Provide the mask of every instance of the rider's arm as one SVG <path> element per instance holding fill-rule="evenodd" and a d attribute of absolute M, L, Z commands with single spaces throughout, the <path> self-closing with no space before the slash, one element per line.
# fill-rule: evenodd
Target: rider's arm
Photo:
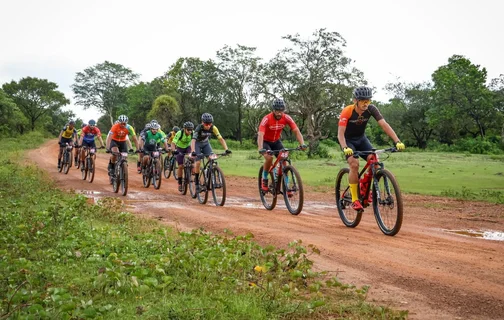
<path fill-rule="evenodd" d="M 258 150 L 261 151 L 259 150 L 263 149 L 264 133 L 265 132 L 259 131 L 258 133 L 257 140 Z"/>
<path fill-rule="evenodd" d="M 106 142 L 106 149 L 109 150 L 110 150 L 110 144 L 112 139 L 112 135 L 113 135 L 112 131 L 107 135 Z"/>
<path fill-rule="evenodd" d="M 382 119 L 378 121 L 378 123 L 385 133 L 392 139 L 394 143 L 396 143 L 400 141 L 394 130 L 392 128 L 385 120 L 386 119 Z"/>
<path fill-rule="evenodd" d="M 304 145 L 304 139 L 299 129 L 300 128 L 297 128 L 293 130 L 293 132 L 295 135 L 300 145 Z"/>
<path fill-rule="evenodd" d="M 228 148 L 225 140 L 221 135 L 217 127 L 215 126 L 213 126 L 213 133 L 218 139 L 220 143 L 224 149 L 224 150 L 228 150 Z"/>
<path fill-rule="evenodd" d="M 343 149 L 347 147 L 346 140 L 345 136 L 346 126 L 339 125 L 338 128 L 338 140 L 341 147 Z"/>

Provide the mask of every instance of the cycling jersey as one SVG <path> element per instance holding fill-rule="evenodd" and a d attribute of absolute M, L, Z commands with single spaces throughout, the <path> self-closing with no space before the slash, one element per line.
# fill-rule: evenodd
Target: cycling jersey
<path fill-rule="evenodd" d="M 204 128 L 202 124 L 200 124 L 195 128 L 194 133 L 192 139 L 196 140 L 196 141 L 201 143 L 204 142 L 208 142 L 209 138 L 213 133 L 217 138 L 221 138 L 221 135 L 217 127 L 213 125 L 207 130 L 205 129 Z"/>
<path fill-rule="evenodd" d="M 87 126 L 82 129 L 83 139 L 83 141 L 86 142 L 91 143 L 89 142 L 94 142 L 95 138 L 95 136 L 100 136 L 101 134 L 101 132 L 97 126 L 96 128 L 96 126 L 92 128 L 88 126 Z"/>
<path fill-rule="evenodd" d="M 148 131 L 150 131 L 150 128 L 146 128 L 142 129 L 139 135 L 141 139 L 144 139 L 145 137 L 145 133 Z M 166 134 L 160 129 L 157 131 L 163 135 L 163 137 L 166 137 Z"/>
<path fill-rule="evenodd" d="M 181 130 L 175 134 L 173 138 L 172 143 L 174 143 L 176 147 L 184 149 L 190 146 L 192 137 L 192 133 L 188 135 L 185 134 L 185 130 Z"/>
<path fill-rule="evenodd" d="M 167 135 L 168 140 L 167 141 L 168 144 L 171 144 L 175 136 L 178 132 L 172 131 Z M 181 131 L 180 129 L 179 132 Z"/>
<path fill-rule="evenodd" d="M 367 110 L 360 115 L 355 111 L 355 104 L 346 107 L 342 110 L 339 121 L 339 126 L 343 126 L 346 127 L 345 134 L 345 139 L 358 138 L 364 136 L 365 130 L 367 124 L 372 115 L 376 121 L 383 119 L 383 117 L 375 105 L 369 105 Z"/>
<path fill-rule="evenodd" d="M 126 126 L 122 127 L 121 127 L 120 123 L 113 125 L 109 132 L 109 135 L 112 135 L 112 140 L 121 141 L 127 141 L 127 137 L 130 133 L 133 137 L 134 136 L 136 135 L 134 130 L 133 127 L 128 124 Z"/>
<path fill-rule="evenodd" d="M 165 138 L 163 134 L 160 132 L 159 131 L 154 134 L 150 131 L 152 130 L 149 130 L 145 132 L 144 137 L 141 138 L 145 141 L 146 146 L 147 145 L 155 145 L 158 143 L 163 143 L 165 142 Z"/>
<path fill-rule="evenodd" d="M 71 129 L 70 130 L 69 126 L 65 126 L 62 130 L 62 134 L 61 136 L 62 138 L 71 139 L 72 137 L 77 135 L 77 130 L 75 128 Z"/>
<path fill-rule="evenodd" d="M 265 116 L 264 116 L 259 126 L 259 132 L 264 132 L 264 141 L 273 142 L 279 140 L 282 132 L 285 126 L 289 125 L 290 129 L 293 130 L 297 129 L 297 126 L 292 118 L 288 115 L 284 113 L 280 119 L 276 120 L 273 113 L 271 113 Z"/>

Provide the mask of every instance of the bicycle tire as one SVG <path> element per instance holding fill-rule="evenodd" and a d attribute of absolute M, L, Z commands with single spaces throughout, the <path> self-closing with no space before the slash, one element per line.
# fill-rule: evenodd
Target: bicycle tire
<path fill-rule="evenodd" d="M 352 200 L 350 188 L 349 189 L 348 176 L 350 171 L 349 168 L 344 168 L 339 171 L 336 179 L 335 188 L 335 193 L 337 209 L 340 217 L 342 221 L 345 226 L 353 228 L 358 226 L 361 220 L 362 216 L 362 211 L 356 211 L 351 208 Z"/>
<path fill-rule="evenodd" d="M 304 198 L 304 191 L 302 181 L 299 173 L 297 169 L 291 165 L 287 165 L 284 169 L 282 179 L 282 190 L 284 198 L 285 203 L 288 210 L 292 215 L 297 215 L 301 212 L 303 208 Z M 291 192 L 291 196 L 288 195 L 289 191 Z M 288 181 L 286 186 L 286 180 Z"/>
<path fill-rule="evenodd" d="M 120 172 L 119 167 L 117 161 L 114 166 L 114 175 L 112 178 L 112 183 L 113 191 L 114 193 L 118 193 L 120 184 Z"/>
<path fill-rule="evenodd" d="M 83 165 L 82 163 L 83 168 L 82 166 L 81 171 L 82 180 L 86 180 L 87 178 L 88 170 L 87 161 L 87 157 L 85 161 Z"/>
<path fill-rule="evenodd" d="M 170 177 L 173 169 L 171 165 L 171 157 L 165 157 L 164 161 L 163 172 L 164 177 L 167 179 Z"/>
<path fill-rule="evenodd" d="M 161 179 L 162 175 L 161 170 L 162 172 L 161 163 L 159 160 L 155 159 L 154 162 L 152 169 L 152 182 L 155 189 L 159 189 L 161 185 Z"/>
<path fill-rule="evenodd" d="M 190 167 L 186 167 L 185 165 L 184 169 L 183 174 L 184 175 L 182 183 L 183 188 L 182 189 L 182 195 L 186 195 L 187 193 L 189 182 L 191 178 L 191 171 Z"/>
<path fill-rule="evenodd" d="M 152 173 L 150 172 L 152 171 L 151 168 L 150 163 L 146 168 L 142 169 L 142 179 L 143 185 L 146 189 L 147 188 L 150 186 Z"/>
<path fill-rule="evenodd" d="M 269 191 L 267 192 L 263 191 L 262 188 L 263 167 L 262 164 L 259 171 L 258 180 L 258 186 L 260 198 L 263 205 L 267 210 L 273 210 L 275 207 L 277 203 L 277 187 L 275 183 L 273 174 L 269 172 Z"/>
<path fill-rule="evenodd" d="M 172 171 L 173 177 L 177 182 L 178 180 L 178 174 L 177 172 L 178 168 L 178 164 L 176 160 L 176 157 L 174 157 L 172 161 L 172 166 L 171 164 L 172 169 L 171 169 Z"/>
<path fill-rule="evenodd" d="M 88 171 L 88 179 L 89 183 L 92 183 L 94 181 L 95 171 L 95 162 L 93 156 L 92 156 L 88 158 L 88 165 L 87 163 Z"/>
<path fill-rule="evenodd" d="M 198 180 L 199 178 L 199 185 L 202 190 L 203 188 L 203 191 L 197 192 L 195 192 L 199 203 L 201 204 L 205 204 L 208 200 L 208 195 L 209 189 L 208 191 L 207 177 L 206 177 L 202 166 L 201 165 Z"/>
<path fill-rule="evenodd" d="M 70 153 L 68 152 L 67 151 L 64 155 L 64 173 L 67 174 L 68 174 L 69 170 L 72 165 L 72 157 Z"/>
<path fill-rule="evenodd" d="M 392 236 L 396 235 L 401 229 L 403 218 L 403 204 L 402 197 L 398 182 L 393 174 L 386 169 L 381 169 L 376 172 L 373 183 L 373 209 L 376 221 L 380 229 L 385 235 Z M 387 208 L 391 211 L 395 211 L 395 215 L 389 216 Z M 379 184 L 383 181 L 383 185 Z M 379 199 L 376 195 L 380 195 Z M 389 188 L 392 187 L 393 191 Z"/>
<path fill-rule="evenodd" d="M 222 169 L 218 166 L 213 166 L 210 181 L 213 199 L 216 206 L 224 206 L 226 198 L 226 184 L 224 175 Z"/>
<path fill-rule="evenodd" d="M 128 165 L 126 161 L 123 161 L 121 165 L 121 177 L 120 175 L 121 181 L 121 187 L 122 195 L 125 196 L 127 195 L 128 187 Z"/>

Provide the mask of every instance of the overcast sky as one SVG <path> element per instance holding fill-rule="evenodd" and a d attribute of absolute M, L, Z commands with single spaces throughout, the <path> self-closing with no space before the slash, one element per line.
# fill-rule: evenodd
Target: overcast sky
<path fill-rule="evenodd" d="M 375 96 L 378 100 L 387 101 L 388 97 L 382 89 L 385 84 L 398 78 L 408 82 L 430 81 L 432 72 L 446 63 L 453 54 L 463 55 L 473 63 L 487 68 L 489 81 L 504 72 L 502 15 L 504 11 L 504 2 L 495 0 L 378 0 L 341 1 L 257 0 L 253 1 L 225 0 L 186 0 L 176 1 L 146 0 L 140 1 L 120 0 L 20 0 L 12 1 L 2 0 L 0 20 L 0 84 L 29 76 L 47 79 L 58 84 L 60 89 L 73 103 L 73 94 L 70 88 L 76 73 L 106 60 L 123 65 L 140 74 L 142 81 L 149 81 L 162 74 L 180 57 L 214 58 L 217 51 L 227 44 L 232 46 L 238 44 L 256 47 L 258 56 L 267 61 L 288 44 L 281 36 L 298 33 L 304 38 L 309 38 L 316 29 L 323 28 L 340 33 L 347 42 L 346 56 L 354 60 L 354 66 L 363 71 L 370 84 L 378 89 Z M 69 108 L 86 121 L 91 117 L 98 118 L 97 110 L 84 111 L 72 104 Z"/>

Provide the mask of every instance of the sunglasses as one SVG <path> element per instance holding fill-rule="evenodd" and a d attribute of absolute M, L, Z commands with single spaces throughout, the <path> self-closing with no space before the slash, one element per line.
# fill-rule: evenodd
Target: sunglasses
<path fill-rule="evenodd" d="M 369 99 L 364 99 L 362 100 L 357 100 L 360 102 L 364 104 L 370 104 L 371 100 Z"/>
<path fill-rule="evenodd" d="M 184 130 L 191 132 L 194 130 L 192 129 L 187 129 L 187 128 Z"/>
<path fill-rule="evenodd" d="M 203 124 L 208 126 L 213 124 L 210 122 L 203 122 L 205 123 Z"/>

